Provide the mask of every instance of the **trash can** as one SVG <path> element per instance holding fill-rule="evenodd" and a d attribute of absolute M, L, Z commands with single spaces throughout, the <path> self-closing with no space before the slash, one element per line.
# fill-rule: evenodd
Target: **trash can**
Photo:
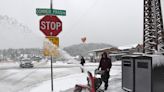
<path fill-rule="evenodd" d="M 135 92 L 164 92 L 164 85 L 163 87 L 164 83 L 164 56 L 160 55 L 151 55 L 147 56 L 140 56 L 136 57 L 135 62 L 135 78 L 134 76 L 135 80 Z"/>
<path fill-rule="evenodd" d="M 135 85 L 134 87 L 135 81 L 134 82 L 135 77 L 135 69 L 134 71 L 135 67 L 135 58 L 139 56 L 137 55 L 129 55 L 127 56 L 123 56 L 122 59 L 122 89 L 129 92 L 135 92 Z"/>

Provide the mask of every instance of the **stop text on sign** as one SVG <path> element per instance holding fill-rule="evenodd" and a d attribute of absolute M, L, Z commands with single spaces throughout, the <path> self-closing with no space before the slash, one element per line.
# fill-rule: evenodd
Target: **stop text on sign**
<path fill-rule="evenodd" d="M 62 30 L 62 21 L 56 16 L 51 15 L 47 15 L 43 17 L 40 21 L 40 30 L 47 36 L 57 36 Z"/>
<path fill-rule="evenodd" d="M 46 21 L 42 21 L 40 27 L 41 25 L 41 29 L 44 30 L 59 30 L 59 28 L 63 25 L 59 22 L 54 22 Z"/>

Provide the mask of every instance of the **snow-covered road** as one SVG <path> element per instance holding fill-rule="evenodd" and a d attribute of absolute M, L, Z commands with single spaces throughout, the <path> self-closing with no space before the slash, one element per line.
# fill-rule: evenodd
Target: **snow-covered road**
<path fill-rule="evenodd" d="M 24 91 L 22 92 L 29 92 L 28 89 L 28 88 L 32 88 L 30 87 L 35 86 L 40 83 L 44 81 L 50 80 L 50 68 L 38 68 L 24 69 L 17 67 L 16 69 L 12 68 L 16 66 L 10 66 L 12 67 L 0 69 L 0 92 L 18 92 L 22 90 L 24 90 Z M 57 78 L 73 74 L 79 72 L 80 72 L 80 68 L 77 66 L 78 67 L 66 68 L 62 66 L 56 65 L 60 68 L 54 68 L 54 78 Z M 23 89 L 27 89 L 25 90 Z"/>
<path fill-rule="evenodd" d="M 18 92 L 18 91 L 30 86 L 32 86 L 42 82 L 50 79 L 50 69 L 28 69 L 16 70 L 12 69 L 14 70 L 4 70 L 0 71 L 1 75 L 0 76 L 0 92 Z M 79 71 L 80 73 L 80 69 L 76 68 L 67 69 L 65 68 L 62 68 L 58 69 L 54 69 L 54 78 L 63 77 L 61 76 L 66 76 Z M 74 72 L 71 70 L 75 70 Z M 28 92 L 27 90 L 26 92 Z"/>
<path fill-rule="evenodd" d="M 50 77 L 51 73 L 49 65 L 49 63 L 40 63 L 42 64 L 38 64 L 35 68 L 27 69 L 25 69 L 19 68 L 17 64 L 12 65 L 8 65 L 8 67 L 7 69 L 5 64 L 1 64 L 0 67 L 0 92 L 35 92 L 35 87 L 37 91 L 38 86 L 39 88 L 39 90 L 42 83 L 47 82 L 49 86 L 50 84 Z M 62 80 L 67 82 L 70 81 L 71 81 L 72 77 L 74 78 L 78 77 L 79 79 L 81 75 L 81 81 L 77 81 L 80 83 L 82 82 L 82 83 L 86 82 L 86 76 L 88 76 L 84 73 L 83 77 L 82 77 L 80 68 L 78 64 L 70 64 L 60 63 L 56 63 L 52 66 L 56 67 L 54 69 L 54 81 L 55 81 L 54 87 L 56 87 L 55 85 L 57 85 L 59 88 L 64 85 L 61 85 L 66 83 L 59 83 L 63 81 Z M 112 76 L 114 76 L 119 77 L 118 79 L 120 79 L 120 77 L 119 74 L 121 74 L 120 71 L 120 66 L 119 64 L 115 64 L 112 70 Z M 88 71 L 93 71 L 98 65 L 98 63 L 89 63 L 85 65 L 85 72 Z M 72 85 L 66 84 L 63 89 L 68 90 L 66 89 L 72 88 L 75 84 L 76 83 L 72 82 Z M 50 85 L 48 89 L 50 90 Z M 112 81 L 116 81 L 118 80 L 114 80 Z M 75 76 L 75 77 L 72 76 L 76 75 Z M 78 78 L 77 80 L 79 80 Z M 120 85 L 119 83 L 118 85 Z M 41 88 L 42 90 L 42 86 Z M 44 91 L 40 91 L 42 92 Z M 14 67 L 16 68 L 13 68 Z M 119 69 L 119 72 L 118 71 Z"/>

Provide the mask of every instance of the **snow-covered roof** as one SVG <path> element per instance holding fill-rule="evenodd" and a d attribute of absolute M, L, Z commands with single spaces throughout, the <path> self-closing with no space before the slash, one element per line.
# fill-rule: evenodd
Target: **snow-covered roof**
<path fill-rule="evenodd" d="M 130 49 L 137 46 L 139 44 L 132 44 L 128 45 L 120 46 L 117 48 L 121 50 L 126 49 Z"/>
<path fill-rule="evenodd" d="M 109 47 L 107 48 L 97 49 L 89 51 L 90 52 L 96 52 L 105 50 L 110 49 L 113 47 Z"/>

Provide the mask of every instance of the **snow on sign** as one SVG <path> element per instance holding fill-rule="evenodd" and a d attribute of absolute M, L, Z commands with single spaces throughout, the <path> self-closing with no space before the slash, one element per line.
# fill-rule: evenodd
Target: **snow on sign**
<path fill-rule="evenodd" d="M 53 43 L 55 46 L 59 47 L 59 37 L 53 36 L 49 36 L 45 37 L 50 40 L 49 41 Z"/>
<path fill-rule="evenodd" d="M 40 30 L 47 36 L 57 36 L 62 30 L 62 23 L 60 19 L 56 16 L 51 15 L 47 15 L 43 17 L 40 21 Z"/>
<path fill-rule="evenodd" d="M 53 46 L 55 45 L 50 42 L 51 41 L 45 40 L 43 46 L 43 52 L 44 56 L 48 56 L 59 57 L 60 55 L 60 53 L 57 46 Z"/>

